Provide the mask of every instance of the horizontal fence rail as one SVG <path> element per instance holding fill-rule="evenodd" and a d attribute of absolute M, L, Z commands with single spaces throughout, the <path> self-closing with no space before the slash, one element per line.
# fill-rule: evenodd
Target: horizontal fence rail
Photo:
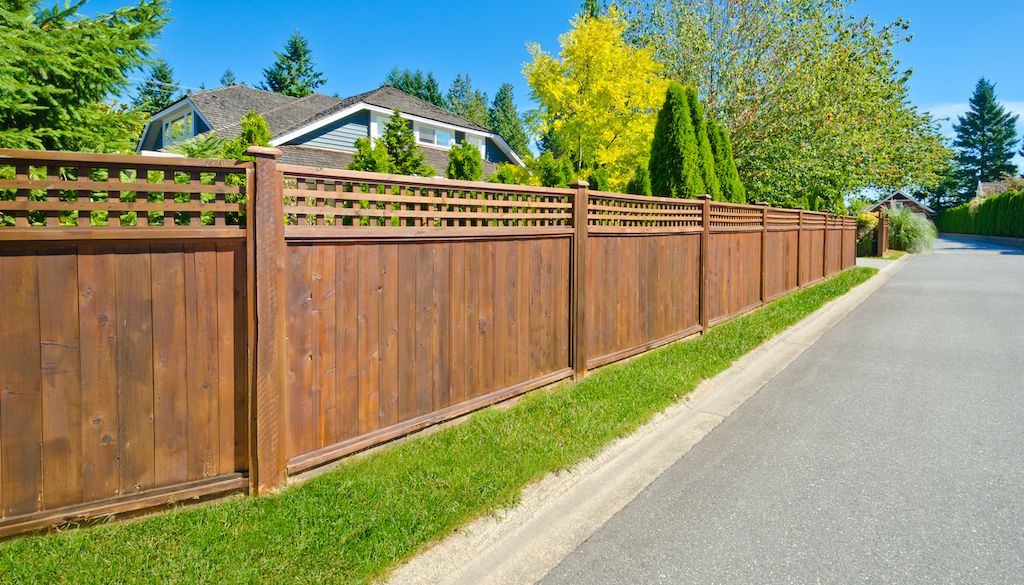
<path fill-rule="evenodd" d="M 276 149 L 252 148 L 253 162 L 0 150 L 0 255 L 5 301 L 17 309 L 0 343 L 4 375 L 0 399 L 0 535 L 64 522 L 246 488 L 254 494 L 275 489 L 294 476 L 352 453 L 666 343 L 693 335 L 854 264 L 856 219 L 795 209 L 589 191 L 587 183 L 555 188 L 422 178 L 278 164 Z"/>

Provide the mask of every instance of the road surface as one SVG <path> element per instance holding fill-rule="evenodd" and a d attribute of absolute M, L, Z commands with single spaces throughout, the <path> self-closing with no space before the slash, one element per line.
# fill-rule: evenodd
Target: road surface
<path fill-rule="evenodd" d="M 913 257 L 892 279 L 722 423 L 546 576 L 545 584 L 722 583 L 1024 583 L 1024 251 L 989 242 L 942 239 L 933 253 Z"/>

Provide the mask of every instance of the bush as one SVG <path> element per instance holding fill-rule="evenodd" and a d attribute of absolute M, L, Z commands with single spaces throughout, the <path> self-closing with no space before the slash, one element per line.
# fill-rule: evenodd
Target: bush
<path fill-rule="evenodd" d="M 697 143 L 685 89 L 680 83 L 672 83 L 667 90 L 665 102 L 659 112 L 654 132 L 649 163 L 649 171 L 652 190 L 655 195 L 666 197 L 692 197 L 703 193 L 705 188 L 699 170 Z"/>
<path fill-rule="evenodd" d="M 450 153 L 450 161 L 446 173 L 446 178 L 460 180 L 477 181 L 481 180 L 483 175 L 483 165 L 482 158 L 479 147 L 468 142 L 464 142 L 451 148 Z"/>
<path fill-rule="evenodd" d="M 599 167 L 591 171 L 587 178 L 590 190 L 601 191 L 605 192 L 610 191 L 609 182 L 610 177 L 606 169 Z"/>
<path fill-rule="evenodd" d="M 942 232 L 1015 237 L 1024 237 L 1024 190 L 1006 192 L 983 200 L 976 199 L 944 211 L 938 218 L 938 227 Z"/>
<path fill-rule="evenodd" d="M 874 247 L 872 245 L 878 223 L 878 212 L 862 212 L 857 215 L 857 256 L 869 256 L 875 253 Z"/>
<path fill-rule="evenodd" d="M 915 213 L 903 207 L 893 207 L 889 213 L 889 244 L 890 248 L 916 253 L 929 250 L 933 247 L 937 234 L 936 226 L 922 214 Z"/>
<path fill-rule="evenodd" d="M 647 167 L 641 165 L 637 167 L 633 176 L 627 185 L 626 192 L 630 194 L 651 196 L 652 192 L 650 177 Z"/>

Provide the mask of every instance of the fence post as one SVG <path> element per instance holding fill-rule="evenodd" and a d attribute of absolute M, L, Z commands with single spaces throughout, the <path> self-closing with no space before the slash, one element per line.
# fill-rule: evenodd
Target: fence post
<path fill-rule="evenodd" d="M 284 236 L 283 177 L 276 167 L 276 159 L 282 152 L 276 148 L 251 147 L 245 152 L 255 158 L 255 181 L 250 208 L 253 240 L 250 277 L 254 281 L 255 297 L 255 347 L 252 353 L 254 374 L 250 397 L 250 412 L 253 426 L 250 463 L 251 492 L 264 493 L 282 485 L 285 480 L 285 450 L 282 442 L 284 418 L 285 348 L 285 312 L 284 279 L 286 249 Z"/>
<path fill-rule="evenodd" d="M 587 289 L 586 272 L 587 268 L 589 183 L 582 179 L 570 185 L 575 191 L 572 210 L 573 218 L 573 236 L 572 243 L 570 297 L 571 311 L 571 359 L 575 379 L 581 379 L 587 371 L 586 332 L 586 297 Z"/>
<path fill-rule="evenodd" d="M 767 249 L 768 217 L 768 210 L 769 204 L 766 202 L 760 202 L 756 205 L 762 206 L 761 215 L 762 228 L 761 237 L 761 259 L 760 282 L 760 298 L 762 305 L 766 302 L 766 286 L 767 264 Z"/>
<path fill-rule="evenodd" d="M 803 287 L 803 279 L 801 275 L 802 267 L 802 258 L 801 258 L 803 234 L 804 231 L 803 226 L 804 222 L 803 217 L 803 206 L 797 206 L 799 221 L 798 220 L 797 255 L 797 284 L 798 288 Z"/>
<path fill-rule="evenodd" d="M 700 246 L 699 301 L 699 316 L 702 335 L 707 333 L 709 326 L 708 295 L 708 282 L 707 260 L 710 231 L 710 212 L 711 196 L 707 194 L 702 195 L 698 195 L 698 199 L 702 201 L 702 225 L 703 231 L 701 235 Z"/>

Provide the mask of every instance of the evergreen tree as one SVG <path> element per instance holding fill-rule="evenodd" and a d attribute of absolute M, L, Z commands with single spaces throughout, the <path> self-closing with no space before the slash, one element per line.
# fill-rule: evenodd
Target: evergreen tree
<path fill-rule="evenodd" d="M 503 138 L 512 150 L 521 157 L 525 157 L 529 152 L 529 139 L 525 129 L 524 122 L 515 105 L 513 98 L 513 87 L 511 83 L 502 83 L 488 111 L 488 127 Z"/>
<path fill-rule="evenodd" d="M 708 129 L 711 148 L 714 160 L 715 171 L 720 183 L 722 200 L 738 203 L 746 203 L 745 189 L 739 177 L 736 165 L 733 156 L 731 144 L 726 129 L 712 120 L 708 120 Z"/>
<path fill-rule="evenodd" d="M 587 177 L 587 181 L 589 185 L 590 190 L 607 192 L 610 191 L 609 182 L 609 175 L 606 169 L 602 167 L 597 167 L 590 172 Z"/>
<path fill-rule="evenodd" d="M 664 104 L 658 114 L 650 153 L 649 170 L 652 191 L 655 195 L 669 197 L 692 197 L 704 192 L 697 159 L 697 143 L 685 90 L 680 83 L 671 83 L 667 91 Z"/>
<path fill-rule="evenodd" d="M 288 40 L 285 45 L 283 53 L 275 52 L 276 60 L 271 66 L 263 69 L 264 81 L 260 88 L 278 93 L 295 97 L 305 97 L 327 82 L 322 72 L 316 70 L 312 57 L 312 52 L 307 40 L 299 31 L 295 31 Z"/>
<path fill-rule="evenodd" d="M 181 86 L 173 79 L 173 70 L 164 60 L 159 60 L 151 67 L 149 76 L 139 87 L 133 102 L 135 107 L 147 113 L 152 114 L 160 111 L 171 105 L 176 99 Z"/>
<path fill-rule="evenodd" d="M 251 156 L 244 153 L 251 146 L 269 146 L 272 136 L 266 121 L 259 113 L 250 110 L 243 117 L 240 124 L 240 132 L 239 137 L 228 141 L 224 147 L 224 158 L 239 160 L 252 160 Z"/>
<path fill-rule="evenodd" d="M 551 187 L 566 187 L 574 178 L 574 167 L 571 160 L 566 156 L 556 158 L 550 151 L 545 151 L 543 154 L 532 161 L 533 173 L 537 178 L 542 186 Z"/>
<path fill-rule="evenodd" d="M 651 196 L 652 192 L 650 177 L 647 166 L 640 165 L 636 169 L 634 175 L 630 180 L 627 186 L 626 192 L 630 194 Z"/>
<path fill-rule="evenodd" d="M 432 72 L 428 72 L 424 81 L 421 99 L 440 107 L 444 107 L 444 98 L 441 93 L 438 82 Z"/>
<path fill-rule="evenodd" d="M 471 79 L 468 73 L 464 76 L 458 74 L 448 90 L 447 97 L 447 108 L 454 113 L 480 125 L 486 127 L 488 123 L 488 114 L 486 94 L 472 88 Z"/>
<path fill-rule="evenodd" d="M 382 141 L 373 141 L 368 137 L 363 137 L 356 140 L 355 145 L 356 151 L 353 155 L 353 162 L 347 167 L 352 170 L 386 173 L 392 173 L 392 167 L 391 162 L 388 156 L 387 150 Z"/>
<path fill-rule="evenodd" d="M 601 16 L 604 10 L 600 0 L 584 0 L 581 4 L 581 15 L 585 18 L 595 18 Z"/>
<path fill-rule="evenodd" d="M 437 174 L 433 168 L 425 164 L 423 152 L 416 145 L 414 133 L 400 113 L 396 110 L 386 125 L 385 130 L 381 139 L 392 165 L 392 172 L 407 175 L 430 176 Z"/>
<path fill-rule="evenodd" d="M 997 180 L 1006 175 L 1014 175 L 1016 168 L 1012 161 L 1017 140 L 1016 127 L 1018 116 L 1009 114 L 996 100 L 994 84 L 981 77 L 970 100 L 970 111 L 959 117 L 954 129 L 957 134 L 954 144 L 957 150 L 956 161 L 959 167 L 959 177 L 962 191 L 966 194 L 974 191 L 979 181 L 985 182 Z"/>
<path fill-rule="evenodd" d="M 481 180 L 483 175 L 483 163 L 480 151 L 477 146 L 467 142 L 464 142 L 453 147 L 450 151 L 450 161 L 446 173 L 446 178 L 453 179 L 475 181 Z"/>
<path fill-rule="evenodd" d="M 425 76 L 421 70 L 400 69 L 396 66 L 391 69 L 385 77 L 383 85 L 393 87 L 439 107 L 447 107 L 445 100 L 440 91 L 438 83 L 433 73 L 429 71 Z"/>
<path fill-rule="evenodd" d="M 228 86 L 233 85 L 238 83 L 234 74 L 231 68 L 227 67 L 221 77 L 220 82 L 221 86 Z"/>
<path fill-rule="evenodd" d="M 697 158 L 700 175 L 705 187 L 705 193 L 710 195 L 715 200 L 722 200 L 721 185 L 716 173 L 714 156 L 711 149 L 708 127 L 696 88 L 689 85 L 686 89 L 687 100 L 690 110 L 691 121 L 694 125 L 695 136 L 697 143 Z"/>
<path fill-rule="evenodd" d="M 117 152 L 132 151 L 145 122 L 145 113 L 130 109 L 115 101 L 126 93 L 129 74 L 146 64 L 152 51 L 151 41 L 158 35 L 166 22 L 164 0 L 143 0 L 110 13 L 86 17 L 80 14 L 81 2 L 53 5 L 35 1 L 0 2 L 0 147 Z"/>

